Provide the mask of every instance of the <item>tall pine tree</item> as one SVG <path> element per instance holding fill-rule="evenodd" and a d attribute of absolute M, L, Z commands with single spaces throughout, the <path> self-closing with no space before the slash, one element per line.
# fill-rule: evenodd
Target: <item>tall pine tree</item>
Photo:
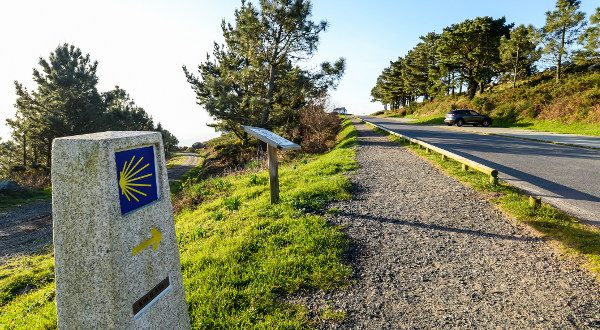
<path fill-rule="evenodd" d="M 541 55 L 540 51 L 537 46 L 539 40 L 535 28 L 531 25 L 527 26 L 523 25 L 519 25 L 512 30 L 509 37 L 502 36 L 499 49 L 502 63 L 506 71 L 511 72 L 512 76 L 513 88 L 516 86 L 516 82 L 519 77 L 527 76 L 532 74 L 535 68 L 534 63 L 540 59 Z"/>
<path fill-rule="evenodd" d="M 330 88 L 334 87 L 343 73 L 345 65 L 343 58 L 333 64 L 323 63 L 319 72 L 311 72 L 299 66 L 299 61 L 311 58 L 317 48 L 320 34 L 325 31 L 328 24 L 324 21 L 316 23 L 311 20 L 311 2 L 306 0 L 260 0 L 258 7 L 249 2 L 242 1 L 241 7 L 235 11 L 235 24 L 221 22 L 225 45 L 215 44 L 212 57 L 207 56 L 207 61 L 199 65 L 198 70 L 199 76 L 194 75 L 184 65 L 183 70 L 197 97 L 197 101 L 216 121 L 215 128 L 222 131 L 231 131 L 244 140 L 248 138 L 239 125 L 252 125 L 283 130 L 286 123 L 294 123 L 298 112 L 310 99 L 326 92 Z"/>
<path fill-rule="evenodd" d="M 577 40 L 585 25 L 585 14 L 579 10 L 580 6 L 580 0 L 557 0 L 554 11 L 546 11 L 546 22 L 543 28 L 545 43 L 544 52 L 550 55 L 556 64 L 556 72 L 555 79 L 560 82 L 562 65 L 563 61 L 571 55 L 571 51 L 570 46 Z"/>

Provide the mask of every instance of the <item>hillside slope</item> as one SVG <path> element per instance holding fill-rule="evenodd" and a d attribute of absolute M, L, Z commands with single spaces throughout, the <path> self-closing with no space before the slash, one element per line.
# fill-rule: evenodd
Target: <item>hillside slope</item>
<path fill-rule="evenodd" d="M 470 100 L 463 94 L 441 97 L 429 102 L 415 104 L 407 108 L 385 112 L 383 116 L 391 116 L 396 117 L 405 115 L 419 119 L 418 123 L 442 123 L 444 114 L 452 109 L 463 108 L 473 109 L 490 116 L 494 119 L 494 126 L 515 127 L 529 129 L 562 133 L 571 133 L 600 136 L 600 71 L 582 72 L 566 74 L 559 83 L 555 82 L 550 73 L 543 73 L 521 82 L 514 89 L 510 83 L 498 85 L 485 93 Z"/>

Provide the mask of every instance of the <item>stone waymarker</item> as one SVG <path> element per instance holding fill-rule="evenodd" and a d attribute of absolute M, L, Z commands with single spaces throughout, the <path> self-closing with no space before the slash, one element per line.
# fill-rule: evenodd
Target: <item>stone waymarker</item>
<path fill-rule="evenodd" d="M 270 183 L 270 191 L 271 203 L 274 204 L 279 202 L 279 185 L 278 170 L 277 151 L 278 149 L 285 150 L 297 150 L 301 148 L 300 146 L 270 131 L 263 128 L 248 126 L 243 126 L 244 131 L 267 144 L 267 149 L 269 165 Z"/>
<path fill-rule="evenodd" d="M 52 198 L 58 325 L 60 329 L 134 329 L 145 328 L 190 329 L 190 324 L 183 286 L 161 135 L 155 132 L 105 132 L 54 139 L 52 154 Z"/>

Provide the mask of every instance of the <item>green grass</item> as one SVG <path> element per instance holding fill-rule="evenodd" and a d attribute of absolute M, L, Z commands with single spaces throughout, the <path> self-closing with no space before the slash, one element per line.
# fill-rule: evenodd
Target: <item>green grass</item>
<path fill-rule="evenodd" d="M 201 187 L 204 194 L 204 201 L 193 209 L 187 209 L 176 215 L 175 222 L 187 301 L 193 328 L 306 328 L 314 325 L 305 307 L 286 301 L 288 295 L 306 290 L 331 290 L 347 284 L 352 271 L 350 266 L 342 262 L 342 257 L 347 250 L 349 242 L 339 228 L 331 225 L 321 215 L 328 202 L 349 198 L 350 182 L 345 174 L 356 167 L 355 154 L 356 132 L 350 122 L 346 120 L 335 149 L 321 156 L 307 156 L 280 166 L 281 204 L 269 205 L 268 172 L 247 173 L 214 179 L 184 188 L 192 190 Z M 56 327 L 55 288 L 53 280 L 54 266 L 52 253 L 15 258 L 0 267 L 0 329 L 50 329 Z M 337 320 L 344 315 L 343 311 L 325 312 L 326 317 Z"/>
<path fill-rule="evenodd" d="M 182 165 L 186 158 L 187 157 L 183 156 L 175 155 L 175 156 L 169 159 L 166 164 L 167 168 L 171 168 Z"/>
<path fill-rule="evenodd" d="M 390 136 L 390 138 L 402 144 L 411 151 L 428 160 L 446 173 L 456 178 L 462 182 L 489 197 L 489 200 L 504 212 L 520 222 L 528 225 L 537 231 L 546 241 L 557 242 L 563 252 L 579 261 L 596 276 L 597 280 L 600 281 L 600 229 L 580 223 L 577 219 L 565 213 L 546 203 L 542 203 L 541 209 L 533 210 L 529 205 L 529 195 L 517 188 L 502 182 L 495 186 L 489 183 L 489 176 L 477 171 L 463 171 L 460 163 L 450 159 L 445 161 L 436 153 L 428 154 L 417 146 L 404 143 L 399 138 Z M 388 134 L 383 131 L 376 129 L 382 134 Z"/>
<path fill-rule="evenodd" d="M 54 276 L 54 261 L 52 253 L 44 253 L 39 255 L 21 257 L 15 258 L 0 266 L 0 329 L 49 329 L 56 328 L 56 308 L 54 300 L 55 293 Z"/>
<path fill-rule="evenodd" d="M 190 315 L 194 327 L 209 328 L 303 328 L 311 324 L 304 307 L 285 302 L 285 296 L 306 289 L 330 290 L 346 283 L 352 269 L 340 261 L 349 243 L 339 229 L 328 224 L 322 216 L 306 212 L 323 211 L 324 206 L 331 201 L 348 198 L 350 184 L 345 174 L 356 167 L 354 151 L 355 131 L 347 121 L 338 147 L 325 155 L 305 158 L 280 167 L 280 187 L 282 203 L 272 206 L 269 202 L 268 172 L 261 172 L 225 177 L 211 184 L 210 196 L 196 209 L 183 211 L 176 219 L 176 227 L 180 241 L 182 265 Z"/>
<path fill-rule="evenodd" d="M 51 199 L 51 188 L 46 188 L 48 189 L 40 190 L 25 189 L 17 192 L 10 192 L 0 193 L 0 211 L 4 211 L 12 208 L 33 202 L 43 200 L 47 200 Z"/>
<path fill-rule="evenodd" d="M 499 119 L 495 119 L 493 125 L 495 127 L 501 127 L 523 129 L 543 132 L 547 132 L 596 136 L 600 136 L 600 124 L 596 123 L 587 123 L 579 122 L 565 123 L 564 121 L 550 120 L 523 119 L 516 122 Z M 384 117 L 389 117 L 396 118 L 400 117 L 417 119 L 408 124 L 429 125 L 433 124 L 440 125 L 444 124 L 444 115 L 438 115 L 414 116 L 416 115 L 398 116 L 392 115 L 384 115 Z"/>
<path fill-rule="evenodd" d="M 411 124 L 415 124 L 426 125 L 437 124 L 439 125 L 444 124 L 444 116 L 436 115 L 429 115 L 431 116 L 415 117 L 411 116 L 408 118 L 415 118 L 416 120 L 412 122 L 409 123 Z"/>
<path fill-rule="evenodd" d="M 561 121 L 549 120 L 540 120 L 530 119 L 528 120 L 523 120 L 516 122 L 505 123 L 501 121 L 494 123 L 494 126 L 501 127 L 507 127 L 524 129 L 536 131 L 570 134 L 574 134 L 594 136 L 600 136 L 600 124 L 596 123 L 583 123 L 579 122 L 567 123 Z"/>
<path fill-rule="evenodd" d="M 323 320 L 328 320 L 336 322 L 341 322 L 347 318 L 347 313 L 343 310 L 335 310 L 330 307 L 331 306 L 326 306 L 320 310 L 320 318 Z"/>

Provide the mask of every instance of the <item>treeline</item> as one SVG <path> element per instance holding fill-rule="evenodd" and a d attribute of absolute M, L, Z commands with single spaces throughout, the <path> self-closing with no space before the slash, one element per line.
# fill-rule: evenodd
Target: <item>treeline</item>
<path fill-rule="evenodd" d="M 85 55 L 73 45 L 63 44 L 56 48 L 47 59 L 40 57 L 39 68 L 33 68 L 33 78 L 37 88 L 31 91 L 15 80 L 17 99 L 15 104 L 16 116 L 6 121 L 12 132 L 12 140 L 4 142 L 0 141 L 0 176 L 5 176 L 30 169 L 49 169 L 51 160 L 51 149 L 53 138 L 111 130 L 127 130 L 160 131 L 163 136 L 166 152 L 172 151 L 178 144 L 177 138 L 159 124 L 154 125 L 153 120 L 143 108 L 137 105 L 127 92 L 117 86 L 112 90 L 100 93 L 97 88 L 98 78 L 96 74 L 98 62 L 91 60 L 89 54 Z"/>
<path fill-rule="evenodd" d="M 479 17 L 461 22 L 444 28 L 441 34 L 432 32 L 420 37 L 421 41 L 403 57 L 400 57 L 383 70 L 371 91 L 372 101 L 382 102 L 385 109 L 395 109 L 409 105 L 417 100 L 428 101 L 440 96 L 466 92 L 467 97 L 472 98 L 478 93 L 483 93 L 499 82 L 511 81 L 514 87 L 518 81 L 537 72 L 536 63 L 542 59 L 548 61 L 554 65 L 556 81 L 560 81 L 565 61 L 592 65 L 600 62 L 600 7 L 596 9 L 588 22 L 584 13 L 580 11 L 580 0 L 557 0 L 554 10 L 546 12 L 546 22 L 543 28 L 538 29 L 532 26 L 508 24 L 504 18 Z"/>

